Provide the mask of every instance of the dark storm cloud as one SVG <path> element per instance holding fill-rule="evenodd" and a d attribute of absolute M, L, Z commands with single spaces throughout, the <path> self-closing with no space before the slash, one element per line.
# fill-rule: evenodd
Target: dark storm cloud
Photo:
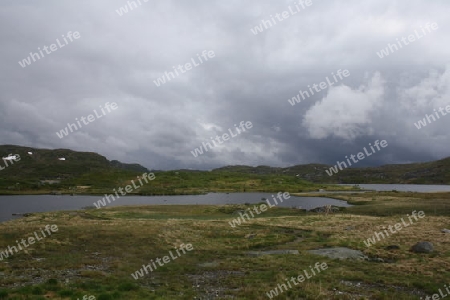
<path fill-rule="evenodd" d="M 450 89 L 448 10 L 448 2 L 418 0 L 401 3 L 389 1 L 312 1 L 312 5 L 256 35 L 250 30 L 265 20 L 294 6 L 295 1 L 142 1 L 132 10 L 120 16 L 116 11 L 127 1 L 68 1 L 3 1 L 0 5 L 1 70 L 0 85 L 0 139 L 2 143 L 97 152 L 111 159 L 140 163 L 149 168 L 161 169 L 192 168 L 206 169 L 229 164 L 285 166 L 312 162 L 333 164 L 378 139 L 389 141 L 389 147 L 361 162 L 361 166 L 429 160 L 450 156 L 448 148 L 450 117 L 444 117 L 419 130 L 413 124 L 434 110 L 449 104 Z M 87 115 L 107 102 L 117 102 L 117 110 L 61 139 L 55 134 L 77 118 Z M 190 152 L 217 135 L 221 135 L 240 121 L 252 121 L 253 128 L 196 158 Z M 349 69 L 350 76 L 293 106 L 287 102 L 302 90 L 319 83 L 339 69 Z M 79 38 L 23 68 L 17 63 L 39 48 L 54 43 L 69 31 L 81 33 Z M 439 28 L 384 58 L 379 58 L 376 52 L 435 21 Z M 198 59 L 203 50 L 214 51 L 214 57 L 158 87 L 153 81 L 176 67 Z"/>

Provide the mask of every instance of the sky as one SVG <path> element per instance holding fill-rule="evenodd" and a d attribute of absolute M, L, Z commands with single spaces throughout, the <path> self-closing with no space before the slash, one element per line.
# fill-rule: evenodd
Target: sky
<path fill-rule="evenodd" d="M 450 156 L 450 117 L 445 109 L 450 103 L 450 25 L 448 0 L 373 0 L 247 1 L 106 0 L 86 1 L 49 0 L 45 1 L 2 0 L 0 7 L 0 143 L 40 148 L 94 152 L 127 163 L 138 163 L 150 169 L 166 170 L 188 168 L 206 170 L 227 165 L 266 165 L 280 167 L 311 163 L 334 164 L 378 141 L 386 140 L 388 146 L 353 165 L 359 167 L 438 160 Z M 235 129 L 242 122 L 252 126 Z"/>

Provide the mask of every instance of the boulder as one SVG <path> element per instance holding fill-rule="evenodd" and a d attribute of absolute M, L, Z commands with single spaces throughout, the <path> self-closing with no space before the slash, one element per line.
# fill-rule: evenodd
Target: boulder
<path fill-rule="evenodd" d="M 430 253 L 434 251 L 434 249 L 433 244 L 429 242 L 423 241 L 424 242 L 419 242 L 412 246 L 410 250 L 411 251 L 415 253 Z"/>

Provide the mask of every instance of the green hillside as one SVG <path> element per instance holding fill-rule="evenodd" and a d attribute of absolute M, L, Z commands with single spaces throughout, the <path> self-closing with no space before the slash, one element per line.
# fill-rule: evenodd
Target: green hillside
<path fill-rule="evenodd" d="M 14 193 L 28 191 L 42 192 L 49 191 L 68 190 L 70 189 L 76 191 L 76 186 L 92 186 L 98 188 L 106 188 L 113 186 L 122 181 L 141 174 L 148 170 L 145 168 L 136 164 L 128 165 L 116 161 L 110 162 L 105 157 L 95 153 L 87 152 L 79 152 L 66 149 L 58 149 L 54 150 L 44 149 L 39 149 L 10 145 L 4 145 L 0 147 L 0 156 L 3 158 L 11 154 L 20 156 L 20 160 L 16 161 L 8 161 L 0 160 L 0 166 L 5 169 L 0 170 L 0 192 L 7 193 Z M 66 160 L 58 160 L 63 157 Z"/>

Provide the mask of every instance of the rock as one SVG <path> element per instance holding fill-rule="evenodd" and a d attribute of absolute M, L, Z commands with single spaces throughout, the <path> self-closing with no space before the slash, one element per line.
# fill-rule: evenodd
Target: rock
<path fill-rule="evenodd" d="M 441 232 L 444 233 L 450 233 L 450 230 L 448 229 L 442 229 Z"/>
<path fill-rule="evenodd" d="M 327 248 L 312 250 L 308 250 L 309 253 L 328 257 L 332 259 L 343 259 L 364 260 L 368 260 L 368 257 L 361 252 L 362 251 L 354 250 L 349 248 L 341 247 L 337 247 L 333 248 Z"/>
<path fill-rule="evenodd" d="M 205 268 L 212 268 L 220 266 L 220 263 L 218 262 L 207 262 L 203 263 L 197 265 L 200 267 Z"/>
<path fill-rule="evenodd" d="M 291 254 L 299 254 L 299 251 L 297 250 L 270 250 L 266 251 L 247 251 L 246 254 L 250 256 L 255 256 L 268 255 Z"/>
<path fill-rule="evenodd" d="M 12 213 L 13 216 L 17 216 L 28 217 L 34 215 L 31 213 Z"/>
<path fill-rule="evenodd" d="M 355 230 L 355 227 L 353 226 L 348 226 L 343 230 Z"/>
<path fill-rule="evenodd" d="M 42 261 L 46 260 L 46 258 L 33 258 L 33 260 L 35 260 L 39 262 Z"/>
<path fill-rule="evenodd" d="M 377 257 L 373 258 L 370 258 L 369 261 L 377 262 L 382 263 L 384 263 L 384 259 Z"/>
<path fill-rule="evenodd" d="M 386 246 L 385 249 L 386 250 L 398 250 L 401 248 L 397 245 L 388 245 L 390 246 Z"/>
<path fill-rule="evenodd" d="M 419 242 L 412 246 L 410 250 L 411 251 L 415 253 L 430 253 L 434 251 L 434 248 L 432 243 L 424 241 L 425 242 Z"/>

